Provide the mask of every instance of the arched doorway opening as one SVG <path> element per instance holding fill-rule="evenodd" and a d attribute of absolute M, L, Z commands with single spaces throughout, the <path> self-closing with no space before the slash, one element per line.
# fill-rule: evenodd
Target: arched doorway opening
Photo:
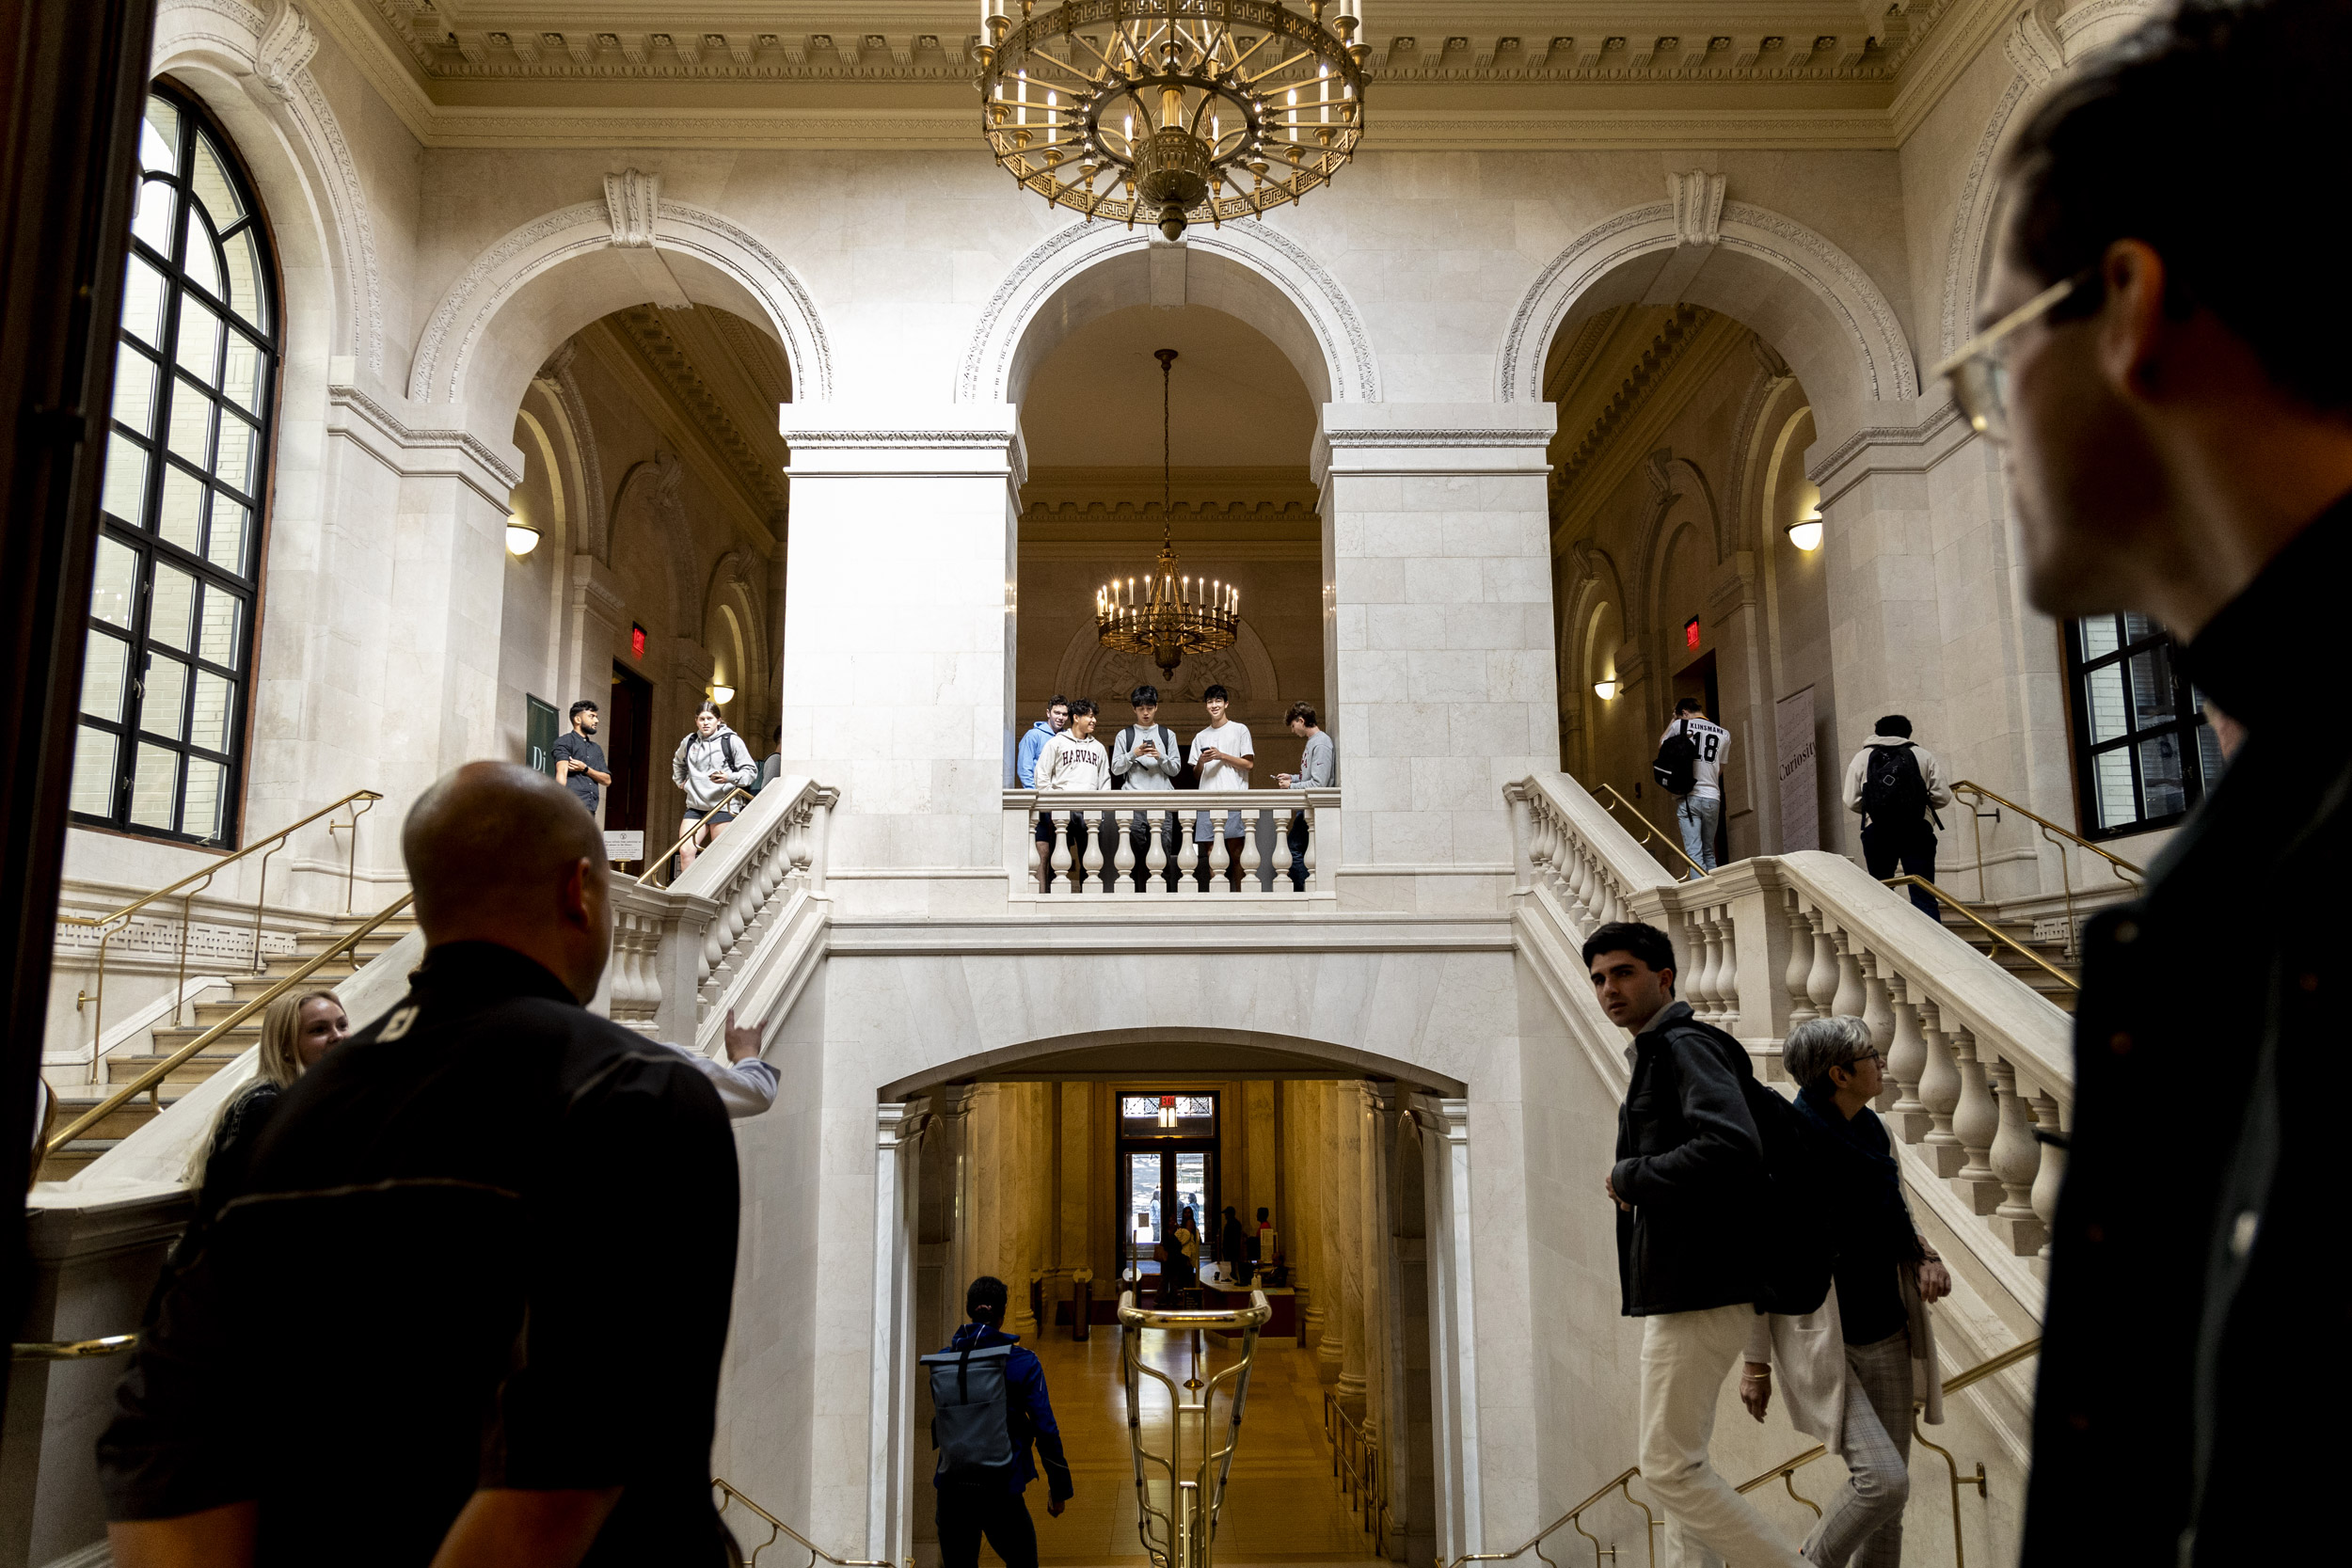
<path fill-rule="evenodd" d="M 1009 1323 L 1044 1363 L 1079 1494 L 1060 1519 L 1039 1521 L 1042 1560 L 1093 1563 L 1145 1560 L 1119 1369 L 1118 1291 L 1135 1290 L 1145 1302 L 1191 1303 L 1169 1216 L 1143 1199 L 1145 1239 L 1136 1237 L 1136 1171 L 1175 1169 L 1177 1201 L 1195 1196 L 1232 1224 L 1203 1223 L 1198 1266 L 1203 1304 L 1246 1301 L 1250 1281 L 1266 1290 L 1276 1315 L 1260 1342 L 1217 1547 L 1230 1560 L 1434 1561 L 1462 1489 L 1443 1459 L 1461 1444 L 1464 1415 L 1449 1323 L 1461 1309 L 1450 1267 L 1460 1085 L 1323 1043 L 1240 1034 L 1166 1037 L 1157 1032 L 1043 1041 L 931 1070 L 882 1091 L 905 1116 L 897 1211 L 905 1266 L 878 1272 L 879 1309 L 903 1321 L 914 1351 L 938 1348 L 961 1322 L 969 1279 L 993 1274 L 1010 1288 Z M 898 1393 L 900 1449 L 893 1502 L 918 1561 L 936 1561 L 930 1481 L 928 1387 L 911 1377 Z M 1155 1364 L 1178 1365 L 1186 1348 L 1150 1332 L 1141 1348 Z M 1146 1438 L 1157 1439 L 1158 1405 L 1145 1396 Z M 1159 1125 L 1162 1100 L 1173 1101 L 1174 1126 Z"/>

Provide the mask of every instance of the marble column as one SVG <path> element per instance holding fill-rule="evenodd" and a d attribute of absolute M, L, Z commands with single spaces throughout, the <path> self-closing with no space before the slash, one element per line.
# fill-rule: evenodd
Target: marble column
<path fill-rule="evenodd" d="M 1348 1085 L 1357 1129 L 1358 1209 L 1363 1227 L 1363 1244 L 1359 1250 L 1363 1333 L 1357 1338 L 1363 1353 L 1365 1390 L 1364 1430 L 1375 1443 L 1385 1441 L 1391 1336 L 1387 1313 L 1391 1298 L 1385 1275 L 1394 1253 L 1384 1179 L 1388 1158 L 1380 1144 L 1385 1130 L 1391 1132 L 1392 1086 L 1359 1081 Z"/>
<path fill-rule="evenodd" d="M 1343 1320 L 1341 1369 L 1334 1387 L 1344 1403 L 1360 1416 L 1367 1387 L 1365 1256 L 1369 1238 L 1363 1201 L 1361 1158 L 1363 1136 L 1360 1091 L 1357 1081 L 1343 1081 L 1332 1085 L 1330 1107 L 1332 1180 L 1328 1186 L 1339 1223 L 1328 1227 L 1338 1260 L 1339 1304 Z"/>
<path fill-rule="evenodd" d="M 1316 1085 L 1317 1122 L 1315 1139 L 1320 1175 L 1321 1210 L 1318 1216 L 1317 1247 L 1324 1311 L 1323 1334 L 1317 1348 L 1317 1375 L 1326 1385 L 1335 1385 L 1343 1373 L 1349 1350 L 1349 1323 L 1346 1277 L 1350 1265 L 1345 1226 L 1354 1174 L 1342 1157 L 1343 1137 L 1339 1128 L 1341 1084 L 1320 1081 Z"/>
<path fill-rule="evenodd" d="M 1278 1210 L 1275 1218 L 1281 1252 L 1290 1263 L 1293 1288 L 1296 1292 L 1301 1346 L 1312 1350 L 1320 1345 L 1325 1326 L 1319 1238 L 1321 1204 L 1320 1120 L 1315 1084 L 1305 1081 L 1287 1081 L 1280 1085 L 1283 1098 L 1287 1209 Z"/>

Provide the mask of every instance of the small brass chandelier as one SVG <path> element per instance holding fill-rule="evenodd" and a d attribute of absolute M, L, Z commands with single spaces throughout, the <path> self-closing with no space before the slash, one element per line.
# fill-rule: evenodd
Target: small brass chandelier
<path fill-rule="evenodd" d="M 1361 0 L 1308 0 L 1306 16 L 1280 0 L 1070 0 L 1039 17 L 1033 0 L 1019 0 L 1022 25 L 1013 29 L 1004 0 L 981 0 L 985 37 L 978 48 L 984 131 L 997 161 L 1030 191 L 1092 218 L 1155 222 L 1171 242 L 1191 223 L 1260 216 L 1327 182 L 1353 156 L 1365 126 Z"/>
<path fill-rule="evenodd" d="M 1113 578 L 1097 592 L 1096 611 L 1099 642 L 1110 650 L 1148 653 L 1171 681 L 1186 652 L 1203 652 L 1230 647 L 1237 641 L 1238 588 L 1215 579 L 1180 573 L 1169 532 L 1172 483 L 1171 376 L 1178 351 L 1165 348 L 1154 352 L 1163 368 L 1163 541 L 1154 571 L 1141 578 Z"/>

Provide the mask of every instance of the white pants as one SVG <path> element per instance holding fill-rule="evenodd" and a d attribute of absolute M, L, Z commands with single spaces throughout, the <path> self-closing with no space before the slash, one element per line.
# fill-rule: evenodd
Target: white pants
<path fill-rule="evenodd" d="M 1739 1305 L 1696 1311 L 1651 1316 L 1643 1320 L 1639 1464 L 1643 1481 L 1660 1501 L 1666 1515 L 1666 1562 L 1673 1568 L 1719 1568 L 1726 1558 L 1741 1568 L 1809 1568 L 1804 1560 L 1710 1465 L 1708 1448 L 1718 1400 L 1724 1380 L 1744 1354 L 1755 1314 L 1751 1306 Z"/>

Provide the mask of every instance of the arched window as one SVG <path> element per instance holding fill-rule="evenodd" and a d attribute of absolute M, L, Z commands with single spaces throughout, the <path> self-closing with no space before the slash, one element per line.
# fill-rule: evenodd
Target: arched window
<path fill-rule="evenodd" d="M 274 262 L 252 189 L 226 142 L 190 100 L 159 83 L 149 99 L 141 134 L 141 173 L 122 311 L 71 801 L 78 822 L 224 847 L 235 834 L 249 690 L 262 514 L 273 432 L 278 341 Z"/>

